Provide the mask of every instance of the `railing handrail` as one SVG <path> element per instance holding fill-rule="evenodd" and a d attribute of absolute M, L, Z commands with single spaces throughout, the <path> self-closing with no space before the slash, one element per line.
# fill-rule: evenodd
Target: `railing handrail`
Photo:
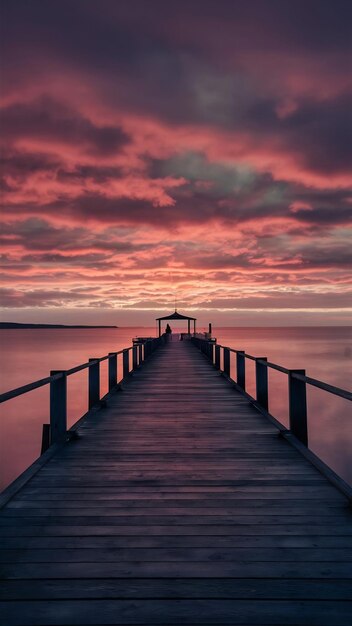
<path fill-rule="evenodd" d="M 235 349 L 221 344 L 216 344 L 220 348 L 229 350 L 231 352 L 238 354 L 243 354 L 245 358 L 257 362 L 270 368 L 286 374 L 291 374 L 292 378 L 306 383 L 345 399 L 352 401 L 352 392 L 311 377 L 307 376 L 304 374 L 295 373 L 294 369 L 287 368 L 272 362 L 266 361 L 249 354 L 242 350 Z M 203 341 L 207 341 L 207 339 L 197 337 Z"/>
<path fill-rule="evenodd" d="M 45 378 L 37 380 L 17 388 L 5 392 L 0 395 L 0 404 L 6 401 L 24 394 L 28 392 L 36 389 L 46 385 L 62 377 L 62 374 L 58 374 L 54 376 L 49 376 Z"/>
<path fill-rule="evenodd" d="M 122 354 L 127 351 L 133 350 L 133 346 L 130 346 L 103 356 L 73 367 L 67 370 L 63 370 L 59 373 L 34 381 L 0 394 L 0 404 L 11 399 L 18 397 L 26 393 L 34 390 L 56 381 L 65 376 L 67 377 L 80 371 L 91 367 L 98 363 L 108 359 L 112 356 Z"/>
<path fill-rule="evenodd" d="M 336 396 L 352 401 L 352 395 L 350 391 L 334 386 L 314 378 L 307 376 L 304 369 L 289 369 L 267 360 L 264 356 L 256 357 L 241 350 L 228 347 L 210 340 L 203 336 L 198 335 L 193 337 L 193 342 L 204 354 L 218 371 L 223 375 L 263 414 L 279 429 L 280 433 L 310 461 L 336 487 L 346 496 L 352 504 L 352 488 L 326 464 L 313 453 L 308 444 L 309 435 L 308 422 L 308 408 L 306 386 L 311 385 Z M 270 413 L 270 387 L 268 373 L 268 368 L 276 370 L 287 375 L 288 389 L 288 427 L 276 417 Z M 255 362 L 255 398 L 246 391 L 246 358 Z M 231 352 L 236 354 L 235 378 L 231 378 L 232 370 L 230 356 Z M 223 358 L 221 363 L 221 349 L 223 353 Z"/>
<path fill-rule="evenodd" d="M 79 424 L 88 416 L 90 411 L 103 408 L 110 393 L 122 388 L 128 379 L 159 346 L 165 342 L 165 335 L 153 338 L 142 339 L 133 345 L 97 358 L 90 358 L 88 362 L 81 364 L 69 369 L 51 370 L 50 375 L 4 393 L 0 394 L 0 403 L 7 401 L 49 384 L 49 423 L 42 424 L 42 442 L 40 455 L 55 449 L 55 445 L 61 445 L 73 438 Z M 67 382 L 68 377 L 80 371 L 88 369 L 88 412 L 85 413 L 67 430 L 68 405 Z M 0 506 L 7 502 L 17 491 L 36 471 L 30 469 L 41 466 L 35 463 L 23 473 L 13 482 L 9 485 L 1 495 Z M 103 360 L 108 362 L 107 373 L 108 393 L 101 397 L 101 379 L 100 364 Z M 122 376 L 118 378 L 118 355 L 122 355 Z"/>

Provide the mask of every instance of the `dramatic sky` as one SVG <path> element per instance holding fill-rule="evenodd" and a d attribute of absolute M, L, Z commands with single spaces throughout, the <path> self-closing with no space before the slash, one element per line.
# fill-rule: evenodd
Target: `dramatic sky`
<path fill-rule="evenodd" d="M 2 0 L 1 160 L 2 216 L 1 297 L 4 320 L 128 324 L 151 321 L 158 312 L 172 309 L 176 295 L 179 311 L 196 312 L 201 321 L 246 325 L 291 324 L 345 324 L 349 320 L 351 250 L 348 227 L 352 198 L 351 184 L 352 138 L 351 42 L 352 2 L 341 0 L 6 0 Z"/>

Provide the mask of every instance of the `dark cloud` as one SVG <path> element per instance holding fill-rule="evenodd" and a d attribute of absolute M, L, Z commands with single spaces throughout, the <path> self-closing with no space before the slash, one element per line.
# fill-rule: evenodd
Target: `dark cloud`
<path fill-rule="evenodd" d="M 98 253 L 74 254 L 65 255 L 58 253 L 46 253 L 48 254 L 25 255 L 21 258 L 24 263 L 41 264 L 46 265 L 63 266 L 68 265 L 73 266 L 86 267 L 90 269 L 94 268 L 105 269 L 109 267 L 110 265 L 109 261 L 110 257 L 106 255 Z"/>
<path fill-rule="evenodd" d="M 349 26 L 352 15 L 351 3 L 347 0 L 337 0 L 333 3 L 329 0 L 297 0 L 293 3 L 289 0 L 271 0 L 268 4 L 258 0 L 245 3 L 240 0 L 220 0 L 215 3 L 211 0 L 183 0 L 166 5 L 162 0 L 118 2 L 114 0 L 77 0 L 73 3 L 69 0 L 53 0 L 49 3 L 41 2 L 29 3 L 25 0 L 3 0 L 2 9 L 7 21 L 7 27 L 3 33 L 6 42 L 16 39 L 22 52 L 21 42 L 32 47 L 43 45 L 50 50 L 60 49 L 63 54 L 88 64 L 93 63 L 94 70 L 100 69 L 106 63 L 118 65 L 116 59 L 121 62 L 138 63 L 142 54 L 152 54 L 168 42 L 170 48 L 179 46 L 181 41 L 191 49 L 201 49 L 203 32 L 208 35 L 209 45 L 212 50 L 215 41 L 228 43 L 231 35 L 231 47 L 250 50 L 257 49 L 274 51 L 286 47 L 289 51 L 293 48 L 310 52 L 334 51 L 351 46 L 350 30 Z M 221 34 L 216 27 L 222 25 Z M 173 36 L 167 37 L 170 28 Z"/>
<path fill-rule="evenodd" d="M 19 138 L 30 138 L 60 143 L 64 143 L 80 146 L 88 152 L 97 156 L 110 155 L 118 152 L 130 141 L 127 135 L 120 127 L 106 126 L 97 126 L 88 119 L 64 105 L 48 97 L 29 103 L 17 103 L 1 109 L 1 121 L 3 129 L 2 136 L 5 141 L 15 141 Z"/>
<path fill-rule="evenodd" d="M 123 240 L 110 231 L 97 234 L 83 227 L 62 227 L 54 226 L 44 219 L 38 218 L 30 218 L 24 221 L 10 222 L 4 222 L 1 227 L 0 244 L 9 247 L 14 246 L 23 248 L 23 250 L 36 252 L 35 256 L 26 256 L 21 259 L 33 263 L 39 262 L 63 264 L 68 263 L 86 265 L 105 260 L 112 254 L 132 254 L 138 251 L 150 250 L 154 244 L 146 243 L 135 243 L 128 240 Z M 88 249 L 102 250 L 102 254 L 97 253 L 71 254 Z M 40 251 L 51 251 L 54 250 L 64 251 L 66 254 L 47 252 L 39 255 Z"/>
<path fill-rule="evenodd" d="M 273 290 L 257 296 L 252 295 L 227 298 L 214 297 L 207 300 L 205 299 L 201 302 L 200 306 L 218 309 L 226 308 L 241 309 L 270 309 L 274 308 L 281 309 L 286 307 L 291 309 L 312 308 L 323 306 L 327 308 L 350 307 L 350 293 L 336 295 L 318 291 L 311 293 L 300 293 L 293 288 L 279 293 Z"/>
<path fill-rule="evenodd" d="M 325 173 L 351 172 L 352 154 L 352 96 L 343 94 L 340 98 L 330 99 L 320 103 L 306 102 L 302 103 L 296 111 L 277 124 L 276 128 L 269 127 L 269 132 L 277 133 L 290 151 L 299 153 L 301 161 L 313 171 Z"/>
<path fill-rule="evenodd" d="M 81 182 L 90 179 L 94 182 L 101 184 L 113 179 L 119 179 L 123 177 L 123 170 L 121 167 L 111 166 L 87 165 L 83 165 L 77 164 L 75 167 L 69 170 L 63 166 L 57 169 L 56 178 L 61 182 Z"/>
<path fill-rule="evenodd" d="M 277 111 L 285 96 L 284 79 L 291 69 L 293 49 L 304 69 L 304 62 L 327 65 L 330 77 L 347 75 L 351 39 L 350 33 L 351 3 L 340 0 L 333 4 L 328 0 L 311 0 L 307 2 L 284 0 L 253 0 L 248 4 L 237 0 L 179 2 L 167 6 L 157 0 L 150 3 L 138 0 L 127 3 L 107 0 L 101 2 L 54 0 L 49 3 L 30 3 L 18 0 L 2 3 L 8 24 L 3 39 L 4 51 L 9 60 L 9 71 L 16 75 L 28 65 L 40 66 L 43 60 L 52 59 L 55 65 L 73 68 L 99 89 L 99 98 L 112 106 L 152 116 L 175 124 L 212 125 L 235 132 L 247 133 L 258 143 L 279 145 L 281 150 L 291 153 L 311 171 L 325 174 L 347 171 L 351 160 L 352 99 L 345 92 L 333 97 L 297 97 L 291 114 L 281 117 Z M 98 155 L 114 153 L 126 144 L 128 137 L 120 128 L 103 125 L 98 127 L 74 111 L 47 98 L 30 104 L 15 104 L 2 111 L 6 137 L 28 136 L 80 144 Z M 279 87 L 274 91 L 260 81 L 246 60 L 249 54 L 253 70 L 268 58 L 273 67 L 265 66 L 265 75 L 278 74 Z M 14 69 L 10 66 L 13 59 L 18 59 Z M 291 61 L 289 67 L 284 66 L 286 57 Z M 43 72 L 48 72 L 44 61 Z"/>
<path fill-rule="evenodd" d="M 74 302 L 78 300 L 92 300 L 92 294 L 79 293 L 79 297 L 72 292 L 58 289 L 56 290 L 47 290 L 43 289 L 33 290 L 24 290 L 8 288 L 0 288 L 0 297 L 1 303 L 4 308 L 15 307 L 46 306 L 60 306 L 65 305 L 70 302 Z"/>
<path fill-rule="evenodd" d="M 321 208 L 317 207 L 310 210 L 297 210 L 294 214 L 294 218 L 302 222 L 318 225 L 346 224 L 347 225 L 351 224 L 352 216 L 352 212 L 350 207 L 333 206 L 329 208 Z"/>
<path fill-rule="evenodd" d="M 3 150 L 0 155 L 0 166 L 2 174 L 21 180 L 23 180 L 33 173 L 42 172 L 55 172 L 62 164 L 61 160 L 56 158 L 52 155 L 38 152 L 27 153 L 22 151 L 8 150 Z"/>
<path fill-rule="evenodd" d="M 268 248 L 258 246 L 254 251 L 238 254 L 222 253 L 206 254 L 202 252 L 184 257 L 187 266 L 194 269 L 213 270 L 240 270 L 245 269 L 260 273 L 269 269 L 277 271 L 308 271 L 316 269 L 343 268 L 348 269 L 352 262 L 352 254 L 345 243 L 344 247 L 337 245 L 328 250 L 317 249 L 313 247 L 304 249 L 296 246 L 292 243 L 289 250 L 285 250 L 284 246 L 276 246 L 277 250 L 273 249 L 271 257 L 267 255 Z"/>
<path fill-rule="evenodd" d="M 82 243 L 87 234 L 84 228 L 79 227 L 75 228 L 59 228 L 54 226 L 44 219 L 33 217 L 22 221 L 14 222 L 3 222 L 1 232 L 3 239 L 3 243 L 13 244 L 22 246 L 26 249 L 37 250 L 65 249 L 76 249 L 78 241 Z M 8 240 L 6 236 L 12 236 Z"/>

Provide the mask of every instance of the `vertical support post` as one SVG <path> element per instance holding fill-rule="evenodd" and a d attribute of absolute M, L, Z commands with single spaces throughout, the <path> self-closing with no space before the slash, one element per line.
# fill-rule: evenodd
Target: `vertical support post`
<path fill-rule="evenodd" d="M 212 325 L 210 322 L 208 328 L 208 333 L 211 338 L 212 332 Z"/>
<path fill-rule="evenodd" d="M 268 366 L 261 362 L 267 362 L 267 357 L 257 357 L 255 362 L 256 364 L 256 399 L 259 404 L 268 412 Z"/>
<path fill-rule="evenodd" d="M 244 390 L 245 390 L 245 351 L 237 351 L 236 358 L 237 379 L 236 381 L 239 386 Z"/>
<path fill-rule="evenodd" d="M 67 428 L 67 380 L 66 371 L 62 370 L 54 370 L 50 371 L 50 377 L 61 373 L 61 377 L 56 380 L 50 382 L 50 437 L 51 443 L 60 443 L 65 441 Z"/>
<path fill-rule="evenodd" d="M 139 354 L 139 365 L 141 365 L 143 361 L 143 345 L 141 342 L 138 346 Z"/>
<path fill-rule="evenodd" d="M 229 378 L 230 376 L 230 352 L 229 348 L 225 347 L 224 350 L 223 354 L 224 364 L 224 372 Z"/>
<path fill-rule="evenodd" d="M 158 335 L 160 338 L 161 334 L 161 320 L 158 320 Z"/>
<path fill-rule="evenodd" d="M 46 423 L 43 423 L 42 428 L 42 438 L 41 451 L 41 455 L 49 448 L 50 444 L 50 424 Z"/>
<path fill-rule="evenodd" d="M 196 333 L 196 321 L 194 318 L 193 324 L 194 336 Z"/>
<path fill-rule="evenodd" d="M 129 350 L 127 349 L 125 350 L 123 350 L 123 378 L 125 378 L 128 376 L 129 372 Z"/>
<path fill-rule="evenodd" d="M 216 369 L 220 370 L 220 346 L 216 344 L 215 345 L 215 365 Z"/>
<path fill-rule="evenodd" d="M 108 353 L 108 386 L 109 392 L 113 390 L 117 384 L 117 353 Z"/>
<path fill-rule="evenodd" d="M 305 381 L 301 381 L 293 378 L 293 374 L 305 375 L 305 370 L 301 369 L 294 370 L 290 370 L 288 375 L 289 395 L 289 411 L 290 431 L 306 446 L 308 446 L 308 436 L 307 413 L 306 385 Z"/>
<path fill-rule="evenodd" d="M 209 342 L 209 358 L 212 364 L 214 364 L 214 346 L 213 342 Z"/>
<path fill-rule="evenodd" d="M 190 335 L 190 320 L 188 320 L 188 335 Z"/>
<path fill-rule="evenodd" d="M 88 363 L 92 363 L 88 370 L 88 408 L 90 409 L 98 403 L 100 399 L 100 362 L 95 358 L 90 358 Z"/>
<path fill-rule="evenodd" d="M 133 356 L 133 370 L 136 370 L 138 366 L 138 355 L 137 346 L 133 346 L 132 350 Z"/>

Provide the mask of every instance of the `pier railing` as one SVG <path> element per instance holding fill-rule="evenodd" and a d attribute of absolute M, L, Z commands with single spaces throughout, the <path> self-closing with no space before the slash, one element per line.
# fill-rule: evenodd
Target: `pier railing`
<path fill-rule="evenodd" d="M 240 350 L 219 344 L 201 334 L 197 334 L 192 337 L 192 341 L 224 376 L 264 414 L 275 424 L 284 436 L 293 435 L 299 446 L 303 446 L 307 451 L 306 456 L 326 474 L 331 473 L 329 477 L 341 489 L 342 484 L 344 492 L 348 491 L 349 498 L 352 494 L 350 487 L 308 449 L 308 422 L 307 399 L 307 385 L 315 387 L 335 396 L 352 401 L 352 392 L 326 383 L 311 377 L 307 376 L 304 369 L 290 369 L 269 361 L 266 357 L 257 357 Z M 287 375 L 289 430 L 284 426 L 278 419 L 269 412 L 269 387 L 268 372 L 269 368 Z M 255 362 L 255 397 L 251 396 L 246 389 L 246 360 Z M 232 371 L 231 361 L 231 353 L 235 354 L 235 375 Z"/>
<path fill-rule="evenodd" d="M 348 391 L 307 376 L 304 369 L 289 369 L 275 363 L 269 362 L 266 357 L 257 357 L 242 351 L 218 344 L 198 336 L 193 336 L 192 341 L 209 359 L 217 369 L 221 371 L 227 377 L 264 412 L 268 413 L 269 403 L 268 369 L 276 370 L 287 375 L 288 381 L 289 422 L 291 431 L 301 443 L 308 447 L 308 421 L 306 385 L 311 385 L 336 396 L 352 401 L 352 393 Z M 246 391 L 246 359 L 254 361 L 255 365 L 255 381 L 256 397 L 250 396 Z M 232 377 L 230 354 L 236 354 L 236 378 Z M 284 430 L 285 426 L 280 425 Z"/>
<path fill-rule="evenodd" d="M 52 370 L 49 376 L 11 390 L 0 395 L 0 403 L 16 398 L 46 385 L 50 385 L 50 424 L 43 424 L 41 454 L 47 450 L 51 444 L 61 444 L 75 432 L 75 423 L 68 432 L 67 427 L 67 378 L 83 370 L 88 369 L 88 400 L 87 405 L 88 411 L 103 405 L 105 396 L 101 398 L 100 387 L 100 364 L 104 361 L 108 361 L 108 392 L 113 391 L 131 375 L 165 340 L 165 335 L 136 343 L 132 346 L 123 349 L 97 358 L 90 358 L 87 362 L 66 370 Z M 120 380 L 118 376 L 119 370 L 122 374 Z M 76 424 L 82 420 L 83 415 Z"/>

